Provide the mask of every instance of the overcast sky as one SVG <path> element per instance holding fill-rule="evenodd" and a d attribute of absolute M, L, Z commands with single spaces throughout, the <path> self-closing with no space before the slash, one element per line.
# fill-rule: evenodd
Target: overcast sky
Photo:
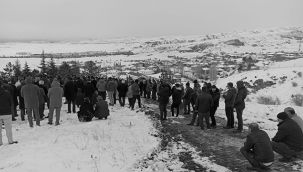
<path fill-rule="evenodd" d="M 146 37 L 170 35 L 197 35 L 210 33 L 227 32 L 246 29 L 250 30 L 262 28 L 266 28 L 290 26 L 303 26 L 303 0 L 0 0 L 0 41 L 13 40 L 31 40 L 35 39 L 44 40 L 66 40 L 89 39 L 98 39 L 124 37 Z"/>

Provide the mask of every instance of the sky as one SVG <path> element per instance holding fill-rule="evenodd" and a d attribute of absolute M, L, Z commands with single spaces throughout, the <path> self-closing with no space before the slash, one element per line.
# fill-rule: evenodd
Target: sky
<path fill-rule="evenodd" d="M 0 41 L 33 40 L 73 40 L 96 39 L 118 38 L 125 37 L 148 37 L 172 35 L 201 35 L 215 33 L 257 29 L 296 26 L 303 27 L 303 0 L 0 0 Z"/>

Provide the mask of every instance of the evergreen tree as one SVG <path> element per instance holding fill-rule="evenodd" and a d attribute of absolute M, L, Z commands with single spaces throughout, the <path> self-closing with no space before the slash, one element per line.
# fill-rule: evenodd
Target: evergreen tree
<path fill-rule="evenodd" d="M 83 70 L 84 70 L 83 73 L 84 75 L 89 76 L 98 76 L 100 71 L 100 69 L 96 64 L 95 62 L 91 61 L 87 61 L 84 63 Z"/>
<path fill-rule="evenodd" d="M 15 64 L 13 68 L 14 72 L 14 76 L 19 77 L 20 76 L 22 72 L 21 71 L 21 65 L 19 60 L 17 59 L 15 62 Z"/>
<path fill-rule="evenodd" d="M 59 66 L 58 73 L 61 78 L 65 78 L 71 75 L 71 68 L 70 66 L 67 62 L 63 61 L 65 62 L 61 62 L 63 63 Z"/>
<path fill-rule="evenodd" d="M 28 65 L 26 61 L 24 67 L 22 71 L 23 76 L 27 77 L 28 76 L 31 74 L 31 70 Z"/>
<path fill-rule="evenodd" d="M 47 70 L 46 71 L 47 75 L 52 77 L 53 79 L 57 74 L 58 70 L 55 64 L 53 57 L 52 56 L 47 66 Z"/>
<path fill-rule="evenodd" d="M 13 64 L 10 62 L 9 62 L 5 65 L 7 66 L 3 69 L 4 71 L 4 75 L 7 77 L 11 78 L 13 74 L 14 68 Z"/>
<path fill-rule="evenodd" d="M 44 51 L 43 51 L 41 55 L 41 62 L 39 67 L 40 69 L 40 73 L 43 75 L 45 75 L 47 70 L 47 68 L 45 60 Z"/>
<path fill-rule="evenodd" d="M 80 63 L 77 61 L 72 61 L 70 62 L 71 64 L 71 71 L 72 75 L 77 76 L 81 75 L 80 74 Z"/>

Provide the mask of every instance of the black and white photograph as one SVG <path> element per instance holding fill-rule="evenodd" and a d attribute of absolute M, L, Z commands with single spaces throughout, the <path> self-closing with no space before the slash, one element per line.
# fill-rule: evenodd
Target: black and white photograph
<path fill-rule="evenodd" d="M 0 172 L 246 172 L 250 171 L 263 172 L 303 172 L 303 0 L 0 0 Z"/>

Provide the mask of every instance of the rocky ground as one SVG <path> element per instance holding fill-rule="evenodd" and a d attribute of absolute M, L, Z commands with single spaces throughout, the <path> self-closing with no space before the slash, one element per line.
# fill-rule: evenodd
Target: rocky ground
<path fill-rule="evenodd" d="M 147 115 L 150 115 L 150 118 L 153 119 L 155 127 L 159 130 L 159 134 L 157 136 L 162 139 L 160 148 L 154 152 L 146 159 L 141 162 L 140 163 L 146 166 L 157 157 L 163 151 L 167 151 L 171 150 L 172 145 L 176 145 L 180 151 L 178 151 L 177 155 L 172 152 L 166 157 L 161 159 L 167 167 L 168 171 L 176 171 L 171 165 L 170 161 L 177 158 L 183 163 L 181 171 L 215 171 L 217 170 L 206 169 L 201 163 L 197 163 L 195 159 L 197 158 L 194 154 L 199 151 L 198 156 L 202 157 L 208 157 L 212 162 L 225 167 L 232 171 L 247 171 L 245 167 L 249 166 L 248 162 L 244 159 L 239 150 L 243 145 L 248 131 L 238 134 L 233 133 L 232 130 L 222 129 L 226 122 L 223 118 L 217 118 L 218 126 L 216 129 L 206 130 L 202 131 L 199 127 L 186 125 L 191 121 L 191 115 L 177 118 L 172 117 L 165 121 L 161 122 L 158 120 L 159 116 L 159 112 L 157 106 L 156 107 L 157 102 L 145 100 L 146 107 L 144 109 Z M 280 171 L 283 172 L 299 171 L 303 170 L 302 165 L 295 162 L 286 164 L 278 162 L 280 156 L 276 154 L 275 158 L 276 160 L 271 169 L 272 172 Z M 191 145 L 195 150 L 190 150 L 185 146 L 186 144 Z"/>

